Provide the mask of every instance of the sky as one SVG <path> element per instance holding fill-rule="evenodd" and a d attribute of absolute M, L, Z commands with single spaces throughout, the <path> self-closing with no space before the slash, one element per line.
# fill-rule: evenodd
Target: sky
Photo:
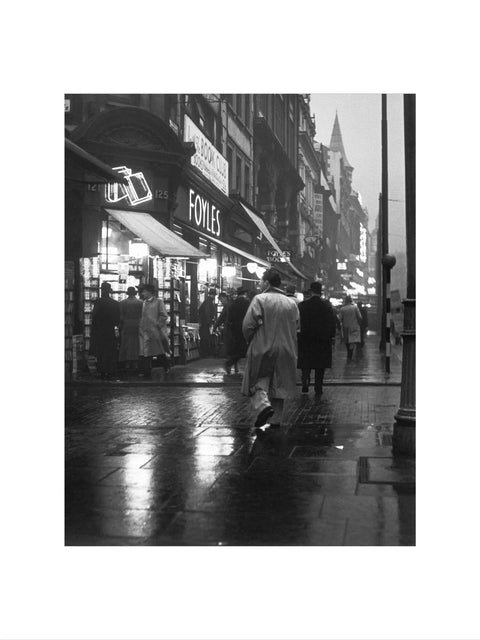
<path fill-rule="evenodd" d="M 379 195 L 381 191 L 381 94 L 311 94 L 311 112 L 315 115 L 316 125 L 316 140 L 328 147 L 337 111 L 345 150 L 349 163 L 354 167 L 352 187 L 361 194 L 363 206 L 367 207 L 369 214 L 369 229 L 373 230 L 378 213 Z M 387 94 L 389 193 L 389 251 L 392 253 L 405 251 L 404 168 L 403 129 L 403 94 Z"/>

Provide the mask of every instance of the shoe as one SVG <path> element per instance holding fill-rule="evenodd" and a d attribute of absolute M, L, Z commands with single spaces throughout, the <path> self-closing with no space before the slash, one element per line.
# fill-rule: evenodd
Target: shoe
<path fill-rule="evenodd" d="M 269 406 L 265 408 L 258 414 L 258 415 L 254 426 L 257 428 L 262 426 L 266 424 L 268 420 L 274 413 L 273 407 Z"/>
<path fill-rule="evenodd" d="M 321 398 L 323 392 L 321 391 L 316 391 L 315 393 L 315 397 L 317 398 Z"/>
<path fill-rule="evenodd" d="M 223 368 L 226 374 L 229 375 L 231 374 L 231 367 L 229 367 L 226 365 L 224 365 Z"/>
<path fill-rule="evenodd" d="M 303 385 L 302 388 L 302 393 L 307 393 L 309 392 L 309 388 L 308 385 Z"/>
<path fill-rule="evenodd" d="M 239 373 L 239 370 L 237 366 L 235 366 L 234 369 L 234 373 L 237 374 Z"/>

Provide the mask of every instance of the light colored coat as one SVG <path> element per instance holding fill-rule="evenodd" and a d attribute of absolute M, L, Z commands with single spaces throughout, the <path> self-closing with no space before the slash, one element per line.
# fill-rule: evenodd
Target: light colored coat
<path fill-rule="evenodd" d="M 165 340 L 168 315 L 163 301 L 158 298 L 153 297 L 143 301 L 142 315 L 140 323 L 139 338 L 140 356 L 153 356 L 165 354 L 165 350 L 164 346 Z"/>
<path fill-rule="evenodd" d="M 253 395 L 255 386 L 259 378 L 270 377 L 269 397 L 274 398 L 286 398 L 294 395 L 296 386 L 297 342 L 297 332 L 299 328 L 299 314 L 298 307 L 293 298 L 288 297 L 279 289 L 270 287 L 267 291 L 256 296 L 252 301 L 247 311 L 242 325 L 243 333 L 248 345 L 246 365 L 242 385 L 242 393 L 248 396 Z"/>
<path fill-rule="evenodd" d="M 360 325 L 362 318 L 357 305 L 351 303 L 340 307 L 339 316 L 342 327 L 344 341 L 346 344 L 359 343 L 361 342 L 361 334 Z"/>

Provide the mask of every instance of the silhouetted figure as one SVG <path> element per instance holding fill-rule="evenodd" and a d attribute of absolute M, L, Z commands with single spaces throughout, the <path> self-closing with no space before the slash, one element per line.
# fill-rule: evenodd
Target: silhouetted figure
<path fill-rule="evenodd" d="M 199 308 L 199 331 L 200 339 L 199 352 L 201 357 L 208 357 L 214 355 L 214 349 L 212 333 L 214 325 L 216 321 L 217 307 L 215 303 L 215 289 L 210 289 L 205 299 L 201 304 Z"/>
<path fill-rule="evenodd" d="M 300 331 L 298 335 L 298 362 L 297 366 L 302 372 L 302 393 L 308 393 L 309 389 L 311 369 L 315 369 L 315 380 L 314 387 L 316 396 L 320 397 L 322 393 L 325 369 L 332 367 L 332 340 L 335 336 L 336 326 L 336 317 L 331 303 L 321 297 L 322 287 L 321 282 L 312 282 L 310 290 L 312 294 L 310 298 L 299 303 L 300 323 Z"/>
<path fill-rule="evenodd" d="M 119 303 L 120 315 L 120 343 L 119 362 L 125 363 L 126 369 L 135 370 L 138 368 L 139 353 L 139 335 L 140 321 L 142 316 L 143 302 L 136 297 L 136 291 L 135 287 L 128 287 L 127 292 L 128 297 Z"/>
<path fill-rule="evenodd" d="M 247 292 L 243 287 L 239 287 L 236 292 L 236 298 L 228 305 L 226 310 L 225 331 L 225 344 L 227 359 L 224 366 L 226 373 L 230 374 L 233 365 L 235 373 L 238 373 L 238 361 L 246 356 L 247 346 L 243 333 L 242 328 L 243 321 L 250 303 L 247 297 Z"/>
<path fill-rule="evenodd" d="M 112 290 L 110 283 L 104 282 L 101 286 L 101 297 L 95 301 L 92 312 L 92 328 L 90 349 L 90 353 L 96 357 L 97 363 L 97 369 L 103 379 L 116 377 L 117 371 L 117 359 L 118 355 L 117 348 L 117 340 L 114 327 L 118 327 L 120 323 L 120 318 L 119 303 L 111 298 L 110 294 Z"/>
<path fill-rule="evenodd" d="M 351 361 L 353 356 L 353 352 L 356 344 L 360 344 L 361 340 L 361 336 L 360 325 L 362 318 L 358 308 L 356 304 L 354 304 L 351 297 L 347 295 L 345 298 L 345 304 L 341 308 L 339 312 L 339 317 L 342 327 L 342 332 L 347 351 L 347 360 Z"/>
<path fill-rule="evenodd" d="M 360 323 L 361 337 L 360 346 L 363 347 L 365 343 L 365 336 L 367 332 L 368 328 L 368 314 L 367 309 L 361 302 L 357 302 L 357 306 L 360 312 L 362 318 Z"/>

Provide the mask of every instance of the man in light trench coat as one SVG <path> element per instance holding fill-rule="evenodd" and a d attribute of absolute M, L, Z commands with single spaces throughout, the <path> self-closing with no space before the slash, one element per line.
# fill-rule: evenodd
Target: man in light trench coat
<path fill-rule="evenodd" d="M 294 396 L 296 385 L 297 343 L 297 332 L 299 328 L 299 313 L 297 303 L 280 289 L 281 281 L 279 273 L 274 269 L 269 269 L 263 275 L 262 292 L 253 299 L 247 311 L 242 325 L 243 333 L 248 345 L 246 365 L 242 386 L 242 394 L 251 397 L 252 405 L 257 413 L 255 427 L 260 427 L 269 422 L 271 426 L 280 426 L 283 416 L 284 399 Z"/>
<path fill-rule="evenodd" d="M 142 295 L 144 299 L 139 329 L 139 353 L 141 358 L 143 358 L 143 374 L 145 378 L 150 378 L 152 369 L 152 360 L 153 356 L 157 356 L 162 362 L 166 373 L 170 369 L 170 364 L 167 354 L 169 355 L 168 338 L 166 334 L 168 315 L 164 304 L 162 300 L 154 296 L 155 288 L 149 284 L 145 284 L 142 289 Z"/>

